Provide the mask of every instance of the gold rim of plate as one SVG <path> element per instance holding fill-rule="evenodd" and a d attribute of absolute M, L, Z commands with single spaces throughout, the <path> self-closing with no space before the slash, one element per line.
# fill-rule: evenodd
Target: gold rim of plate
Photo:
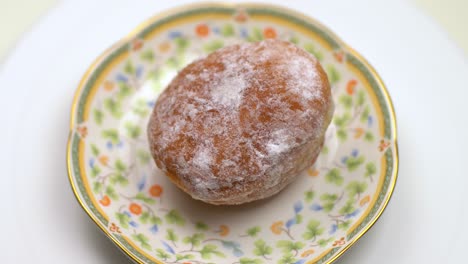
<path fill-rule="evenodd" d="M 75 113 L 77 109 L 79 99 L 86 82 L 95 69 L 112 51 L 135 38 L 144 29 L 160 19 L 185 11 L 195 8 L 212 7 L 247 8 L 266 8 L 280 11 L 308 22 L 318 25 L 324 31 L 331 36 L 348 52 L 360 60 L 370 72 L 382 89 L 383 94 L 390 111 L 390 116 L 391 128 L 393 137 L 391 143 L 395 153 L 394 167 L 392 175 L 392 181 L 390 184 L 387 197 L 380 209 L 369 223 L 367 227 L 353 238 L 347 245 L 334 256 L 329 259 L 327 263 L 331 263 L 335 261 L 339 258 L 364 235 L 371 229 L 380 217 L 386 208 L 393 194 L 398 176 L 399 164 L 399 157 L 397 139 L 397 131 L 396 116 L 393 104 L 389 93 L 383 81 L 377 73 L 373 66 L 360 54 L 354 49 L 347 44 L 333 32 L 320 22 L 309 16 L 291 9 L 276 5 L 260 3 L 232 3 L 207 2 L 203 3 L 188 4 L 161 12 L 151 17 L 140 24 L 136 27 L 128 34 L 107 49 L 92 62 L 83 75 L 74 94 L 71 111 L 69 133 L 67 145 L 67 154 L 66 158 L 68 177 L 74 194 L 81 207 L 106 236 L 114 243 L 133 261 L 137 263 L 144 263 L 111 234 L 109 230 L 99 222 L 95 215 L 88 209 L 85 202 L 83 201 L 73 180 L 72 171 L 71 148 L 72 138 L 75 122 Z"/>

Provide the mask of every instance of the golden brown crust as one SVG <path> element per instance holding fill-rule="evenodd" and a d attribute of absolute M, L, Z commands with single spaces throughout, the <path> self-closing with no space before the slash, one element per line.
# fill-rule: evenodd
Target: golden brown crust
<path fill-rule="evenodd" d="M 326 129 L 330 123 L 333 112 L 333 104 L 327 76 L 317 60 L 311 55 L 290 43 L 276 40 L 269 40 L 258 43 L 237 45 L 224 48 L 190 64 L 179 73 L 158 99 L 148 126 L 148 135 L 152 155 L 158 167 L 164 171 L 175 184 L 195 198 L 213 204 L 239 204 L 268 197 L 278 192 L 293 180 L 298 174 L 312 164 L 319 154 Z"/>

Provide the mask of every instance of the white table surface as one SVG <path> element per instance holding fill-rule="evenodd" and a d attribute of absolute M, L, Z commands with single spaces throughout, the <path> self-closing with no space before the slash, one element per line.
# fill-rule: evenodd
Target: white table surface
<path fill-rule="evenodd" d="M 468 161 L 468 64 L 461 52 L 433 22 L 405 2 L 397 1 L 291 1 L 273 1 L 304 12 L 322 21 L 367 58 L 375 67 L 389 88 L 397 113 L 400 155 L 400 170 L 398 182 L 391 202 L 379 221 L 338 263 L 466 263 L 465 255 L 468 233 L 468 175 L 467 171 Z M 146 18 L 159 11 L 188 1 L 115 0 L 111 1 L 72 1 L 61 4 L 50 12 L 32 31 L 25 35 L 0 69 L 0 140 L 1 144 L 0 158 L 2 181 L 0 185 L 1 210 L 0 263 L 128 263 L 126 257 L 102 234 L 76 202 L 68 183 L 65 161 L 65 151 L 68 133 L 69 113 L 74 92 L 80 78 L 91 62 L 102 51 Z"/>

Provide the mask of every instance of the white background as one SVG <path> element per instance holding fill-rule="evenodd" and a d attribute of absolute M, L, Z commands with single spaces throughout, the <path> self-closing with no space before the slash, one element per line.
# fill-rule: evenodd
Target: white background
<path fill-rule="evenodd" d="M 392 200 L 379 221 L 338 263 L 464 263 L 468 237 L 468 138 L 468 62 L 437 25 L 407 3 L 399 1 L 328 1 L 273 1 L 308 14 L 322 21 L 371 62 L 385 81 L 393 99 L 397 114 L 400 155 L 400 173 Z M 146 18 L 165 9 L 189 1 L 149 1 L 116 0 L 112 1 L 71 1 L 63 3 L 54 9 L 24 37 L 0 68 L 0 163 L 1 167 L 0 206 L 0 263 L 128 263 L 126 257 L 102 234 L 76 202 L 68 183 L 65 161 L 65 154 L 72 97 L 81 76 L 96 56 Z"/>

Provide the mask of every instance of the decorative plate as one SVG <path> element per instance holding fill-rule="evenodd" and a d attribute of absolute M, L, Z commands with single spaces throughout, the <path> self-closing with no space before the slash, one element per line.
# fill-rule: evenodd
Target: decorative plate
<path fill-rule="evenodd" d="M 105 52 L 91 65 L 79 85 L 74 99 L 71 116 L 71 129 L 67 152 L 68 171 L 72 188 L 81 206 L 112 241 L 136 263 L 232 263 L 249 264 L 272 263 L 328 263 L 337 259 L 376 222 L 388 203 L 396 182 L 398 162 L 395 114 L 386 88 L 374 69 L 360 56 L 323 25 L 308 17 L 285 8 L 256 4 L 227 5 L 223 4 L 198 4 L 173 10 L 152 18 Z M 326 143 L 317 162 L 294 182 L 279 194 L 269 199 L 240 206 L 213 206 L 192 199 L 173 185 L 155 166 L 149 153 L 146 132 L 147 121 L 158 95 L 180 68 L 193 60 L 226 45 L 248 41 L 259 41 L 266 38 L 278 38 L 290 41 L 316 56 L 327 71 L 336 104 L 335 116 L 327 134 Z"/>

